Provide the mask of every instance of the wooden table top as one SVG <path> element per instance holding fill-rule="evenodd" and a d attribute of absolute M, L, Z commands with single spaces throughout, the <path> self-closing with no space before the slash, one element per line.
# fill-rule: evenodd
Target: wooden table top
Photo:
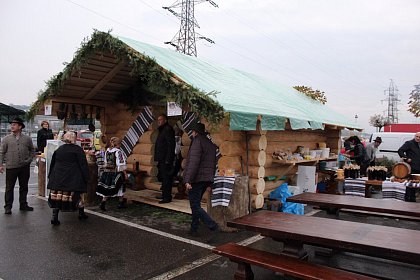
<path fill-rule="evenodd" d="M 227 222 L 227 226 L 253 231 L 272 238 L 279 241 L 288 242 L 299 242 L 306 244 L 330 248 L 382 258 L 420 265 L 420 231 L 362 223 L 353 222 L 309 216 L 303 216 L 279 212 L 262 210 Z"/>
<path fill-rule="evenodd" d="M 301 194 L 295 195 L 287 198 L 286 201 L 291 202 L 328 207 L 337 208 L 353 209 L 374 212 L 408 216 L 420 217 L 420 203 L 407 202 L 403 201 L 386 199 L 376 199 L 353 196 L 349 196 L 330 194 L 314 193 L 306 192 Z"/>

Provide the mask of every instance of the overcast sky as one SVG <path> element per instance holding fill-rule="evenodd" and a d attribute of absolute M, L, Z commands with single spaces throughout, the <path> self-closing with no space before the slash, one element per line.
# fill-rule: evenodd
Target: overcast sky
<path fill-rule="evenodd" d="M 387 107 L 385 91 L 393 78 L 402 102 L 398 105 L 400 122 L 417 122 L 406 110 L 409 94 L 420 81 L 420 1 L 416 0 L 248 0 L 214 0 L 218 5 L 218 9 L 207 2 L 195 5 L 195 16 L 201 28 L 196 30 L 200 35 L 208 37 L 215 41 L 214 45 L 202 40 L 197 42 L 198 57 L 220 64 L 260 75 L 289 86 L 302 85 L 325 91 L 328 106 L 354 120 L 358 116 L 357 123 L 370 132 L 375 130 L 367 124 L 371 115 L 384 113 Z M 63 69 L 63 62 L 69 62 L 85 37 L 89 37 L 95 28 L 102 31 L 112 30 L 111 34 L 127 37 L 151 44 L 168 48 L 163 42 L 171 40 L 179 29 L 179 21 L 161 6 L 171 6 L 176 0 L 38 0 L 34 1 L 14 0 L 0 0 L 0 102 L 7 104 L 29 105 L 36 100 L 38 92 L 45 88 L 45 82 Z"/>

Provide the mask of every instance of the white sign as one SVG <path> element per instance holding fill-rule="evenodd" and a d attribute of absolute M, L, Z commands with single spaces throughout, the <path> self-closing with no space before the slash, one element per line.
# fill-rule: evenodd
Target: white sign
<path fill-rule="evenodd" d="M 45 105 L 44 108 L 44 115 L 51 115 L 52 113 L 52 105 Z"/>
<path fill-rule="evenodd" d="M 298 169 L 297 184 L 299 187 L 301 192 L 316 192 L 316 180 L 315 176 L 316 168 L 315 166 L 300 166 L 299 164 Z"/>
<path fill-rule="evenodd" d="M 175 102 L 167 102 L 167 116 L 177 116 L 182 115 L 182 108 L 178 106 Z"/>

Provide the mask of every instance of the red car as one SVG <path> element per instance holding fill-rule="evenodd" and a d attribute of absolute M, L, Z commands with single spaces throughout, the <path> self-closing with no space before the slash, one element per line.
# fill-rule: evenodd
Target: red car
<path fill-rule="evenodd" d="M 93 143 L 93 134 L 91 131 L 87 130 L 82 130 L 77 132 L 77 141 L 80 141 L 81 143 L 81 147 L 84 149 L 89 149 L 92 147 Z"/>

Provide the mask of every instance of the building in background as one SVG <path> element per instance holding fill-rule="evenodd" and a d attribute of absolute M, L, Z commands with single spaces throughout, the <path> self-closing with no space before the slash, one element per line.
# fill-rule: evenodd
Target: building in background
<path fill-rule="evenodd" d="M 399 124 L 394 124 L 386 125 L 384 128 L 384 132 L 419 132 L 420 130 L 420 124 L 407 124 L 397 123 Z"/>

